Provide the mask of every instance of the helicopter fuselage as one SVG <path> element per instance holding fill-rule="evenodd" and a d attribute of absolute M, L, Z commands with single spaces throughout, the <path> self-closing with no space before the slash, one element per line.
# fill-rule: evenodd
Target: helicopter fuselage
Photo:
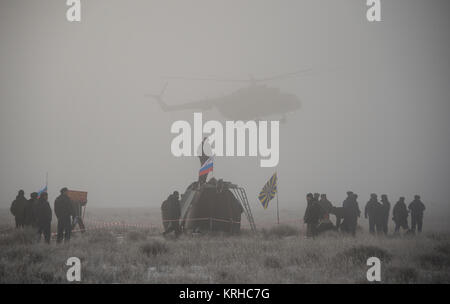
<path fill-rule="evenodd" d="M 251 85 L 251 86 L 239 89 L 231 94 L 218 98 L 215 102 L 215 106 L 220 113 L 227 118 L 235 120 L 247 120 L 265 117 L 280 114 L 284 115 L 285 114 L 297 110 L 300 106 L 300 100 L 294 95 L 280 92 L 279 88 L 274 88 L 263 85 Z"/>

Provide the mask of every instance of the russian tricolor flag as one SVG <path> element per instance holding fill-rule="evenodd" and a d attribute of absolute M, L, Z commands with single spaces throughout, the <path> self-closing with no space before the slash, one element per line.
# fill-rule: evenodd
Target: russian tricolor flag
<path fill-rule="evenodd" d="M 210 157 L 203 165 L 200 169 L 199 172 L 199 176 L 201 176 L 207 174 L 212 171 L 213 171 L 213 157 Z"/>

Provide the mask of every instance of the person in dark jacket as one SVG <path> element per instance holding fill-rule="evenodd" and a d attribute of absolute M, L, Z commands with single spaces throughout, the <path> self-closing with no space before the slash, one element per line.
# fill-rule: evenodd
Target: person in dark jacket
<path fill-rule="evenodd" d="M 319 202 L 320 198 L 320 193 L 314 193 L 313 195 L 313 199 L 317 202 Z"/>
<path fill-rule="evenodd" d="M 48 245 L 50 243 L 51 229 L 52 211 L 50 205 L 48 201 L 48 196 L 47 192 L 42 192 L 36 204 L 35 211 L 35 215 L 38 232 L 38 238 L 40 242 L 43 233 L 45 241 Z"/>
<path fill-rule="evenodd" d="M 357 223 L 357 219 L 360 215 L 360 212 L 359 205 L 357 201 L 357 195 L 350 191 L 347 192 L 348 197 L 344 200 L 343 204 L 344 214 L 344 220 L 342 224 L 343 227 L 342 227 L 345 232 L 351 233 L 354 237 L 356 234 Z"/>
<path fill-rule="evenodd" d="M 404 197 L 400 197 L 398 202 L 394 205 L 393 212 L 393 220 L 395 224 L 395 234 L 399 234 L 400 228 L 407 230 L 409 229 L 408 224 L 408 211 L 405 203 L 405 199 Z"/>
<path fill-rule="evenodd" d="M 419 195 L 415 195 L 414 200 L 409 204 L 408 209 L 410 210 L 411 214 L 411 232 L 415 234 L 416 228 L 417 225 L 418 232 L 421 233 L 422 231 L 423 218 L 423 214 L 425 209 L 425 206 L 421 200 Z"/>
<path fill-rule="evenodd" d="M 321 194 L 318 203 L 322 210 L 322 214 L 320 219 L 319 220 L 318 233 L 329 230 L 334 229 L 335 226 L 333 224 L 330 219 L 330 212 L 332 211 L 332 207 L 333 207 L 331 203 L 327 198 L 326 194 Z"/>
<path fill-rule="evenodd" d="M 386 194 L 382 194 L 384 195 L 381 195 L 381 200 L 382 208 L 380 221 L 381 221 L 380 225 L 381 225 L 383 233 L 386 235 L 388 234 L 388 224 L 390 212 L 390 209 L 391 205 Z"/>
<path fill-rule="evenodd" d="M 326 194 L 321 194 L 320 197 L 319 204 L 326 213 L 327 214 L 329 214 L 331 211 L 333 206 L 332 204 L 327 198 Z"/>
<path fill-rule="evenodd" d="M 365 210 L 365 218 L 370 220 L 369 221 L 369 231 L 371 234 L 375 234 L 375 230 L 377 230 L 377 233 L 382 231 L 381 230 L 379 230 L 381 228 L 379 224 L 382 206 L 381 203 L 379 203 L 377 199 L 377 195 L 373 192 L 370 196 L 370 200 L 366 203 Z"/>
<path fill-rule="evenodd" d="M 162 223 L 163 225 L 164 231 L 163 235 L 170 227 L 171 216 L 170 203 L 171 195 L 165 200 L 164 200 L 161 206 Z"/>
<path fill-rule="evenodd" d="M 72 205 L 70 199 L 67 195 L 68 188 L 61 188 L 60 195 L 56 199 L 54 205 L 54 211 L 58 221 L 57 228 L 57 243 L 61 243 L 64 238 L 64 242 L 70 241 L 71 231 L 71 217 L 74 213 L 72 209 Z"/>
<path fill-rule="evenodd" d="M 27 201 L 24 195 L 24 191 L 23 190 L 19 190 L 15 200 L 13 201 L 11 205 L 10 210 L 15 219 L 16 228 L 20 228 L 24 227 L 25 208 L 27 203 Z"/>
<path fill-rule="evenodd" d="M 32 206 L 33 218 L 33 222 L 32 226 L 35 228 L 39 227 L 38 226 L 37 219 L 38 208 L 39 202 L 39 198 L 40 198 L 39 194 L 36 195 L 38 195 L 36 200 L 34 201 Z M 42 191 L 41 195 L 43 193 Z M 47 195 L 48 197 L 48 194 Z"/>
<path fill-rule="evenodd" d="M 348 221 L 345 221 L 346 216 L 348 219 L 348 209 L 346 208 L 344 208 L 344 206 L 350 199 L 353 195 L 353 192 L 351 191 L 347 191 L 347 198 L 344 200 L 343 205 L 341 210 L 342 214 L 342 221 L 340 225 L 340 228 L 341 232 L 349 232 L 349 227 L 347 227 L 348 223 Z M 347 207 L 349 206 L 347 203 Z"/>
<path fill-rule="evenodd" d="M 181 232 L 179 221 L 181 214 L 180 204 L 179 199 L 179 195 L 178 191 L 174 191 L 174 193 L 170 195 L 166 201 L 164 201 L 161 207 L 163 218 L 163 223 L 165 230 L 163 234 L 164 236 L 171 232 L 175 232 L 175 236 L 178 237 Z"/>
<path fill-rule="evenodd" d="M 317 229 L 322 210 L 320 206 L 316 200 L 314 198 L 312 193 L 308 193 L 306 197 L 307 201 L 307 205 L 304 216 L 304 221 L 307 225 L 307 229 L 306 234 L 307 237 L 312 237 L 314 238 L 317 234 Z"/>
<path fill-rule="evenodd" d="M 34 208 L 37 201 L 38 193 L 34 192 L 30 194 L 30 199 L 26 201 L 24 212 L 24 226 L 29 227 L 34 226 L 32 227 L 36 227 L 35 223 Z"/>

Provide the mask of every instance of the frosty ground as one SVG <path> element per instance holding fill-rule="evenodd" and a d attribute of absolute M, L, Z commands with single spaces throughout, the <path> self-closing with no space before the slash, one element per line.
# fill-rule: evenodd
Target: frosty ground
<path fill-rule="evenodd" d="M 450 234 L 443 231 L 427 232 L 417 237 L 374 237 L 367 233 L 363 227 L 359 229 L 357 237 L 353 238 L 333 232 L 322 235 L 314 240 L 305 238 L 303 226 L 300 221 L 268 226 L 261 225 L 255 235 L 245 227 L 239 235 L 230 236 L 222 234 L 184 235 L 178 239 L 161 237 L 161 227 L 157 223 L 157 215 L 152 220 L 153 225 L 145 225 L 146 213 L 139 210 L 140 217 L 127 210 L 109 210 L 109 212 L 93 213 L 88 216 L 88 230 L 85 234 L 75 233 L 70 243 L 57 246 L 54 242 L 50 245 L 36 243 L 34 231 L 11 229 L 11 219 L 5 210 L 0 213 L 0 283 L 66 283 L 66 260 L 71 256 L 80 257 L 82 265 L 81 275 L 82 283 L 366 283 L 367 257 L 375 256 L 381 259 L 382 283 L 450 283 Z M 127 225 L 134 219 L 135 225 Z M 99 223 L 115 223 L 108 226 Z"/>

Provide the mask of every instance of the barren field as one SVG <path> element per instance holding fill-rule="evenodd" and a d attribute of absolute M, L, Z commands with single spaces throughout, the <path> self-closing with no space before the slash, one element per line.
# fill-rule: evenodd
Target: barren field
<path fill-rule="evenodd" d="M 356 239 L 332 231 L 313 240 L 304 238 L 304 228 L 298 220 L 287 218 L 288 212 L 282 213 L 285 223 L 278 225 L 260 225 L 257 234 L 251 233 L 243 221 L 243 230 L 241 234 L 233 236 L 219 234 L 183 235 L 178 239 L 161 237 L 162 228 L 157 209 L 98 209 L 86 213 L 87 233 L 74 233 L 70 244 L 55 245 L 54 239 L 50 245 L 35 242 L 35 233 L 31 230 L 11 230 L 12 220 L 6 209 L 0 212 L 0 283 L 67 283 L 66 272 L 68 268 L 65 264 L 69 257 L 79 257 L 82 263 L 81 283 L 366 283 L 367 257 L 378 256 L 382 262 L 381 267 L 382 283 L 450 283 L 450 234 L 437 230 L 414 237 L 376 237 L 369 235 L 365 229 L 366 222 L 362 220 Z M 55 231 L 55 219 L 51 230 Z"/>

